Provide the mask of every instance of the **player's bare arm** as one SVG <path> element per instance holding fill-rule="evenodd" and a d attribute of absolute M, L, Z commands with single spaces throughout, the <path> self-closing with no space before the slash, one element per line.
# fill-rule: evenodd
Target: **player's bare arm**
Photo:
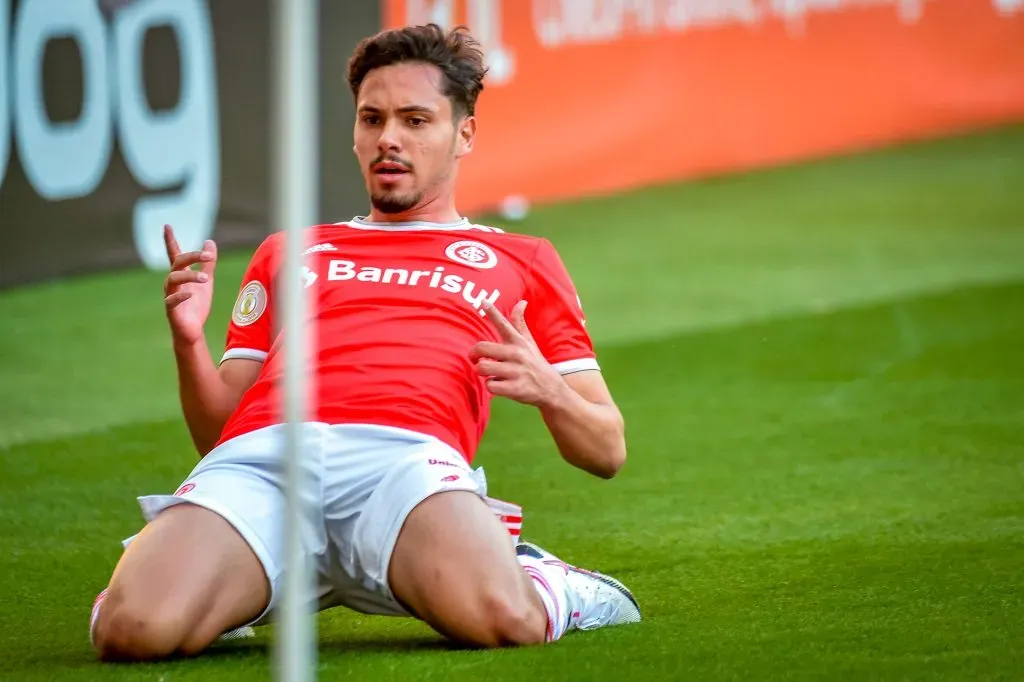
<path fill-rule="evenodd" d="M 540 408 L 544 420 L 563 457 L 571 464 L 602 478 L 611 478 L 617 474 L 626 461 L 626 446 L 624 434 L 624 421 L 620 411 L 613 401 L 603 377 L 599 370 L 585 370 L 562 377 L 567 390 L 560 393 L 558 399 Z"/>
<path fill-rule="evenodd" d="M 211 308 L 217 252 L 215 242 L 207 240 L 200 251 L 182 252 L 170 226 L 165 226 L 164 235 L 170 271 L 165 281 L 165 302 L 178 372 L 179 394 L 184 416 L 194 443 L 201 456 L 205 456 L 215 445 L 225 424 L 246 390 L 254 383 L 262 366 L 261 362 L 245 359 L 228 359 L 219 368 L 213 363 L 203 329 Z"/>
<path fill-rule="evenodd" d="M 611 478 L 619 471 L 626 459 L 626 450 L 623 419 L 599 371 L 583 371 L 563 377 L 542 355 L 525 321 L 526 302 L 520 302 L 512 309 L 510 322 L 492 305 L 485 305 L 486 314 L 498 330 L 502 343 L 481 342 L 471 350 L 470 357 L 480 375 L 487 378 L 487 388 L 495 395 L 506 397 L 538 408 L 562 456 L 569 463 L 598 477 Z"/>

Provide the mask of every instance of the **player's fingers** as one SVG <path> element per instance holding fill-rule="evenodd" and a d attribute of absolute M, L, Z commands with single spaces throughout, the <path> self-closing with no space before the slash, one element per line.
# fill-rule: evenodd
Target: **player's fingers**
<path fill-rule="evenodd" d="M 182 270 L 198 263 L 205 263 L 212 260 L 213 254 L 204 250 L 205 251 L 194 251 L 182 253 L 172 262 L 172 270 Z"/>
<path fill-rule="evenodd" d="M 522 337 L 533 345 L 536 345 L 526 322 L 525 315 L 527 304 L 526 300 L 518 302 L 511 312 L 510 317 L 512 324 Z"/>
<path fill-rule="evenodd" d="M 178 291 L 165 297 L 165 304 L 168 309 L 173 308 L 192 297 L 192 292 L 187 290 L 182 291 Z"/>
<path fill-rule="evenodd" d="M 503 397 L 515 399 L 518 383 L 514 381 L 498 379 L 489 379 L 486 383 L 486 387 L 493 395 Z"/>
<path fill-rule="evenodd" d="M 495 306 L 486 300 L 483 304 L 483 308 L 488 318 L 496 328 L 501 338 L 510 343 L 517 343 L 522 341 L 521 335 Z"/>
<path fill-rule="evenodd" d="M 486 359 L 481 359 L 476 364 L 476 370 L 479 375 L 486 377 L 507 380 L 518 377 L 522 371 L 520 366 L 512 363 L 502 362 Z"/>
<path fill-rule="evenodd" d="M 180 248 L 175 237 L 171 226 L 164 224 L 164 241 L 169 263 L 173 265 L 174 262 L 181 253 Z"/>
<path fill-rule="evenodd" d="M 517 347 L 508 345 L 486 341 L 477 343 L 469 352 L 470 359 L 475 362 L 480 359 L 487 358 L 502 361 L 509 361 L 517 358 Z"/>
<path fill-rule="evenodd" d="M 210 278 L 208 274 L 204 272 L 185 269 L 187 270 L 172 271 L 165 280 L 165 292 L 170 293 L 171 290 L 189 282 L 203 283 L 208 282 Z"/>
<path fill-rule="evenodd" d="M 206 240 L 203 245 L 202 252 L 210 254 L 210 259 L 202 262 L 200 270 L 212 279 L 216 264 L 218 253 L 216 243 L 212 240 Z"/>

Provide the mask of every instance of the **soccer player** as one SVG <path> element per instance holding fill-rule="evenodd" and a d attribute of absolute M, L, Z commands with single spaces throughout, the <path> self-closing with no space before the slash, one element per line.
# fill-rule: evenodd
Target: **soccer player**
<path fill-rule="evenodd" d="M 444 636 L 473 647 L 551 643 L 566 633 L 641 620 L 636 600 L 618 580 L 569 565 L 533 544 L 513 542 L 499 515 L 502 505 L 488 498 L 482 470 L 470 467 L 496 395 L 537 407 L 565 461 L 604 479 L 614 477 L 626 459 L 623 420 L 602 377 L 573 284 L 551 242 L 470 223 L 455 210 L 454 186 L 460 159 L 472 151 L 476 133 L 475 105 L 485 74 L 481 50 L 467 32 L 429 25 L 384 31 L 360 43 L 349 63 L 348 78 L 357 106 L 353 144 L 371 201 L 370 215 L 342 223 L 314 226 L 302 273 L 282 272 L 283 233 L 271 235 L 257 248 L 241 284 L 219 366 L 211 360 L 203 329 L 212 301 L 216 247 L 210 240 L 198 252 L 181 252 L 169 227 L 164 230 L 171 268 L 164 287 L 184 416 L 201 459 L 175 494 L 139 498 L 147 524 L 127 545 L 106 589 L 95 601 L 89 633 L 103 660 L 141 660 L 199 653 L 220 638 L 273 617 L 284 569 L 282 460 L 280 277 L 303 277 L 316 321 L 313 343 L 314 418 L 306 427 L 301 459 L 312 518 L 303 518 L 302 546 L 316 562 L 319 609 L 344 606 L 363 613 L 418 617 Z"/>

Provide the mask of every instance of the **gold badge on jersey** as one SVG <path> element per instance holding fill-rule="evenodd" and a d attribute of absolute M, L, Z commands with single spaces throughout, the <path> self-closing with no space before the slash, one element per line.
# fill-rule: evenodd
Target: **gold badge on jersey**
<path fill-rule="evenodd" d="M 236 301 L 232 315 L 233 322 L 239 326 L 247 326 L 257 321 L 262 315 L 266 309 L 267 303 L 267 294 L 265 289 L 259 281 L 254 280 L 246 284 L 242 289 Z"/>

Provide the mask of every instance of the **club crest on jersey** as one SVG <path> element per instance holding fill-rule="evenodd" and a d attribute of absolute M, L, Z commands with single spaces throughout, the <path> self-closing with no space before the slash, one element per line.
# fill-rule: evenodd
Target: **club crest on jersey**
<path fill-rule="evenodd" d="M 247 326 L 257 321 L 262 315 L 266 309 L 267 303 L 267 293 L 260 281 L 254 280 L 245 285 L 242 289 L 233 308 L 232 319 L 237 326 Z"/>
<path fill-rule="evenodd" d="M 462 240 L 450 244 L 445 251 L 447 257 L 458 263 L 479 269 L 491 269 L 497 265 L 497 256 L 491 248 L 479 242 L 468 240 Z"/>

